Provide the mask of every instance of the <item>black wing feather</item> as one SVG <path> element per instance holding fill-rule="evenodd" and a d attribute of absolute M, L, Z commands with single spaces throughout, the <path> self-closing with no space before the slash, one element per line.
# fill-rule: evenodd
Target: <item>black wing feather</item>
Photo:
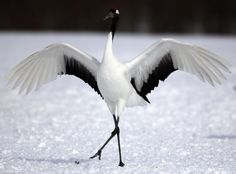
<path fill-rule="evenodd" d="M 134 78 L 131 79 L 131 83 L 135 89 L 138 94 L 146 101 L 149 103 L 150 103 L 147 97 L 145 96 L 149 93 L 156 87 L 158 86 L 159 82 L 159 80 L 164 81 L 169 75 L 170 74 L 176 70 L 178 69 L 174 68 L 172 58 L 170 53 L 167 53 L 162 59 L 158 65 L 149 75 L 147 82 L 144 82 L 142 87 L 141 90 L 142 91 L 138 91 L 136 86 L 135 85 Z"/>
<path fill-rule="evenodd" d="M 103 98 L 102 94 L 101 94 L 97 84 L 97 82 L 95 78 L 89 70 L 81 63 L 72 57 L 69 57 L 65 55 L 64 56 L 65 70 L 66 70 L 65 74 L 72 75 L 73 75 L 80 78 L 81 79 L 86 83 L 87 83 Z"/>

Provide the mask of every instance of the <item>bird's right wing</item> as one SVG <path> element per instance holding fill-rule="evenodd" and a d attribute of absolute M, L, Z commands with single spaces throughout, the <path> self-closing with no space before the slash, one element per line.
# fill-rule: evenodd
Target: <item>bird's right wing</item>
<path fill-rule="evenodd" d="M 229 63 L 224 59 L 211 52 L 197 46 L 189 44 L 182 43 L 178 41 L 171 39 L 164 39 L 159 43 L 155 43 L 134 59 L 126 63 L 126 65 L 131 77 L 131 82 L 134 87 L 139 95 L 141 96 L 147 101 L 146 95 L 152 91 L 158 84 L 160 80 L 164 81 L 170 74 L 176 70 L 181 70 L 195 75 L 203 81 L 206 80 L 214 87 L 214 83 L 220 83 L 221 79 L 225 79 L 224 72 L 230 72 L 227 66 Z"/>
<path fill-rule="evenodd" d="M 6 76 L 8 83 L 14 90 L 15 88 L 19 89 L 19 93 L 23 92 L 27 94 L 31 91 L 40 88 L 44 84 L 57 78 L 57 75 L 67 74 L 76 76 L 80 78 L 85 82 L 89 84 L 97 93 L 101 95 L 97 85 L 96 76 L 97 71 L 100 64 L 96 59 L 80 50 L 75 48 L 68 44 L 61 43 L 59 44 L 54 44 L 50 45 L 44 49 L 33 54 L 28 57 L 15 66 L 10 71 Z"/>

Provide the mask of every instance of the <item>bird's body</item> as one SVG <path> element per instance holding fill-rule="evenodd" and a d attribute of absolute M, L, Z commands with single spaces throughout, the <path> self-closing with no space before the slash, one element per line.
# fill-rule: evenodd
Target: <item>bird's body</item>
<path fill-rule="evenodd" d="M 112 22 L 105 49 L 102 61 L 98 62 L 95 58 L 84 52 L 68 44 L 62 43 L 50 45 L 44 49 L 33 54 L 14 67 L 7 75 L 8 83 L 14 88 L 18 88 L 20 92 L 28 93 L 39 88 L 44 84 L 55 79 L 59 75 L 65 74 L 74 75 L 90 85 L 105 101 L 114 119 L 115 128 L 106 142 L 91 158 L 97 157 L 101 158 L 101 153 L 103 149 L 112 138 L 117 135 L 119 151 L 119 166 L 124 166 L 121 156 L 120 139 L 119 135 L 120 131 L 119 126 L 119 117 L 122 113 L 125 107 L 146 105 L 149 101 L 146 95 L 159 85 L 159 81 L 163 81 L 173 72 L 180 70 L 196 75 L 200 80 L 209 82 L 213 87 L 216 82 L 220 84 L 222 79 L 225 79 L 224 71 L 229 73 L 227 61 L 213 53 L 197 46 L 187 44 L 171 39 L 164 39 L 159 42 L 155 43 L 131 61 L 127 62 L 120 62 L 114 55 L 112 49 L 112 45 L 115 32 L 119 17 L 119 10 L 111 10 L 106 18 L 111 18 Z"/>
<path fill-rule="evenodd" d="M 131 77 L 126 65 L 118 60 L 113 54 L 112 49 L 112 34 L 110 33 L 109 32 L 107 44 L 105 50 L 103 59 L 99 68 L 98 67 L 97 76 L 97 81 L 98 87 L 100 91 L 112 114 L 115 114 L 116 109 L 118 111 L 117 115 L 120 115 L 126 105 L 127 106 L 144 105 L 146 102 L 138 95 L 130 82 L 131 81 Z"/>

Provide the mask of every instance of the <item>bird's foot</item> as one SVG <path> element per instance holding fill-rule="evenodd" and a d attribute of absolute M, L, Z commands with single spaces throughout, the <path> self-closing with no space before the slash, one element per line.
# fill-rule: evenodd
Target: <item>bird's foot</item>
<path fill-rule="evenodd" d="M 92 159 L 98 156 L 98 159 L 101 160 L 101 155 L 102 151 L 100 150 L 98 150 L 96 154 L 90 157 L 90 159 Z"/>
<path fill-rule="evenodd" d="M 123 167 L 126 165 L 121 161 L 120 161 L 118 166 Z"/>

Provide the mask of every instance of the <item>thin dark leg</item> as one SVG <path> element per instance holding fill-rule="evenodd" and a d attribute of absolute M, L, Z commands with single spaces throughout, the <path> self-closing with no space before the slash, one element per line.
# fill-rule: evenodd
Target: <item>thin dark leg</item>
<path fill-rule="evenodd" d="M 89 158 L 92 159 L 98 156 L 99 160 L 101 159 L 101 154 L 103 149 L 113 137 L 117 134 L 118 130 L 116 127 L 115 128 L 112 132 L 111 135 L 103 145 L 97 152 L 98 153 L 94 153 L 96 154 L 92 156 Z"/>
<path fill-rule="evenodd" d="M 119 121 L 119 117 L 117 117 L 117 121 L 115 115 L 113 115 L 114 123 L 115 123 L 115 127 L 117 130 L 117 134 L 116 132 L 117 136 L 118 143 L 119 157 L 119 166 L 122 167 L 125 165 L 122 161 L 121 151 L 120 142 L 120 130 L 118 125 Z"/>
<path fill-rule="evenodd" d="M 111 135 L 99 150 L 94 155 L 89 158 L 92 159 L 98 156 L 99 160 L 101 159 L 101 155 L 102 151 L 111 139 L 116 135 L 117 135 L 118 144 L 119 154 L 119 166 L 123 167 L 125 165 L 122 161 L 121 151 L 120 142 L 120 130 L 118 125 L 119 121 L 119 117 L 116 119 L 115 115 L 113 115 L 114 122 L 115 126 L 115 128 L 112 132 Z"/>
<path fill-rule="evenodd" d="M 115 124 L 115 128 L 112 132 L 110 136 L 102 146 L 97 152 L 98 153 L 96 153 L 92 156 L 89 158 L 92 159 L 98 156 L 99 160 L 101 159 L 101 154 L 104 147 L 105 149 L 105 147 L 112 138 L 116 135 L 119 130 L 119 127 L 116 126 L 116 121 L 117 123 L 118 125 L 119 119 L 118 122 L 116 120 L 115 116 L 113 115 L 114 120 Z"/>

